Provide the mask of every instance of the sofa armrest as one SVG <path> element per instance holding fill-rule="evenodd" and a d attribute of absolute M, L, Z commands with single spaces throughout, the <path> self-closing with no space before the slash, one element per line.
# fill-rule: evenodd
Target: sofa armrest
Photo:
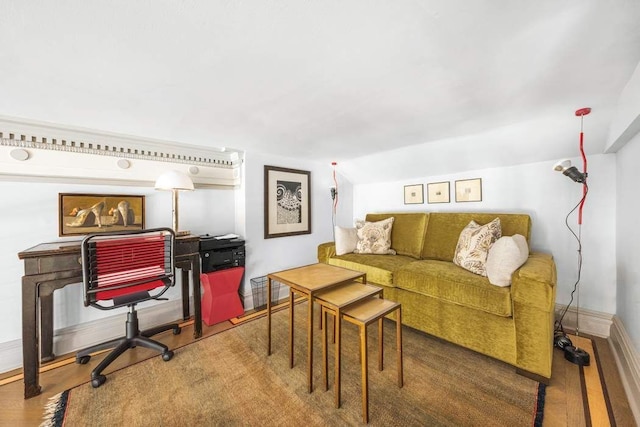
<path fill-rule="evenodd" d="M 512 275 L 512 295 L 513 301 L 547 312 L 553 312 L 555 307 L 556 284 L 557 280 L 555 263 L 551 254 L 539 253 L 531 253 L 527 261 Z"/>
<path fill-rule="evenodd" d="M 318 247 L 317 254 L 318 261 L 322 263 L 328 263 L 328 259 L 336 255 L 335 244 L 334 242 L 321 243 Z"/>
<path fill-rule="evenodd" d="M 557 280 L 555 264 L 552 255 L 541 253 L 531 253 L 527 261 L 512 277 L 512 290 L 513 313 L 516 336 L 516 364 L 519 372 L 526 375 L 533 374 L 533 378 L 547 384 L 551 375 L 553 356 L 553 336 L 554 332 L 556 285 Z"/>

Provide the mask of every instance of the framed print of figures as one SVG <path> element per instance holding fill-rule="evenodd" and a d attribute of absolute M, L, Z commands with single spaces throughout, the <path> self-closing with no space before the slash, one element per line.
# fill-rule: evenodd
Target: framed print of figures
<path fill-rule="evenodd" d="M 455 186 L 456 202 L 475 202 L 482 201 L 482 183 L 481 178 L 475 178 L 477 179 L 459 180 L 455 181 Z"/>
<path fill-rule="evenodd" d="M 270 166 L 264 166 L 264 239 L 271 238 L 291 236 L 311 233 L 310 184 L 310 172 L 306 171 Z"/>
<path fill-rule="evenodd" d="M 71 194 L 59 193 L 59 206 L 58 210 L 59 226 L 59 236 L 82 235 L 91 233 L 128 230 L 140 230 L 145 228 L 145 196 L 141 195 L 86 194 Z"/>
<path fill-rule="evenodd" d="M 424 199 L 423 184 L 417 184 L 415 185 L 410 185 L 404 186 L 404 204 L 420 204 L 424 203 Z"/>
<path fill-rule="evenodd" d="M 446 182 L 441 182 L 431 183 L 427 184 L 428 203 L 450 203 L 450 184 L 447 180 Z"/>

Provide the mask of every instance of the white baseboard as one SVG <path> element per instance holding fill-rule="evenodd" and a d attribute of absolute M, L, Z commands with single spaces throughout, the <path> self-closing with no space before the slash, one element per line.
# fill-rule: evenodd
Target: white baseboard
<path fill-rule="evenodd" d="M 122 311 L 117 314 L 109 317 L 91 321 L 54 331 L 53 352 L 58 355 L 70 353 L 89 346 L 125 335 L 126 312 Z M 138 309 L 140 328 L 143 330 L 152 326 L 172 322 L 182 318 L 182 300 L 172 300 L 160 304 Z M 9 342 L 0 343 L 0 372 L 5 372 L 22 367 L 22 340 L 14 340 Z"/>
<path fill-rule="evenodd" d="M 579 308 L 579 331 L 587 334 L 604 338 L 609 338 L 611 326 L 613 321 L 613 315 L 605 313 Z M 563 327 L 570 330 L 575 331 L 577 324 L 577 311 L 575 307 L 570 306 L 562 321 Z M 555 313 L 556 321 L 567 306 L 557 304 Z"/>
<path fill-rule="evenodd" d="M 640 425 L 640 366 L 638 354 L 630 338 L 625 329 L 623 324 L 617 316 L 613 316 L 613 322 L 609 342 L 615 358 L 616 362 L 627 397 L 631 409 L 637 425 Z"/>

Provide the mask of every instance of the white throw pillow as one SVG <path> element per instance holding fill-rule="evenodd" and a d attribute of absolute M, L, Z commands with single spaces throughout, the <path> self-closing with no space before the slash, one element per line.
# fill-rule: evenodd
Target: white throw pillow
<path fill-rule="evenodd" d="M 527 261 L 529 254 L 529 248 L 525 237 L 521 235 L 517 234 L 513 236 L 505 236 L 497 240 L 490 249 L 485 267 L 488 278 L 491 284 L 502 287 L 511 286 L 511 275 L 522 265 Z"/>
<path fill-rule="evenodd" d="M 488 224 L 481 226 L 474 221 L 472 221 L 464 228 L 460 234 L 453 260 L 454 264 L 474 273 L 483 276 L 487 276 L 485 266 L 490 246 L 501 237 L 501 224 L 499 218 L 496 218 Z"/>
<path fill-rule="evenodd" d="M 358 241 L 357 231 L 356 228 L 348 228 L 337 226 L 334 227 L 335 241 L 336 255 L 341 255 L 354 252 L 356 248 Z"/>

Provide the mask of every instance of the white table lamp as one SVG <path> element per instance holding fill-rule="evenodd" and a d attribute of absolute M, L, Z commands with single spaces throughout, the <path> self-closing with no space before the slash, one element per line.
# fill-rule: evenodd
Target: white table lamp
<path fill-rule="evenodd" d="M 171 190 L 173 195 L 172 202 L 172 218 L 173 222 L 172 227 L 176 235 L 185 235 L 190 233 L 187 231 L 180 232 L 178 229 L 178 192 L 182 190 L 194 191 L 194 186 L 193 182 L 189 176 L 181 172 L 175 170 L 171 170 L 164 173 L 158 177 L 155 183 L 155 188 L 158 190 Z"/>

